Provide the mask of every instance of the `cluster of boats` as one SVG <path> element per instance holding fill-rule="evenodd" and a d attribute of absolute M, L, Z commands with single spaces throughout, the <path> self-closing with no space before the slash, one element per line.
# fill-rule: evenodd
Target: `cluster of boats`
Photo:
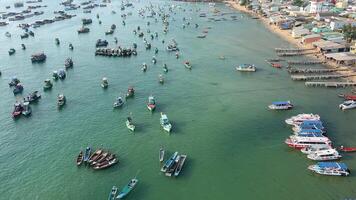
<path fill-rule="evenodd" d="M 165 161 L 161 169 L 161 173 L 162 171 L 166 176 L 173 177 L 171 176 L 177 177 L 181 173 L 182 169 L 187 157 L 187 155 L 182 154 L 178 154 L 178 152 L 176 152 L 172 154 L 170 158 Z M 159 161 L 162 162 L 164 161 L 164 152 L 163 148 L 160 148 L 159 155 Z"/>
<path fill-rule="evenodd" d="M 124 48 L 119 47 L 115 48 L 97 48 L 95 52 L 95 55 L 105 56 L 122 57 L 128 57 L 132 55 L 137 55 L 137 52 L 135 48 Z"/>
<path fill-rule="evenodd" d="M 113 186 L 109 194 L 108 200 L 122 199 L 124 198 L 134 189 L 138 182 L 138 180 L 135 176 L 135 178 L 131 179 L 128 184 L 127 183 L 119 193 L 119 189 L 115 186 Z"/>
<path fill-rule="evenodd" d="M 41 97 L 41 95 L 37 92 L 39 91 L 35 91 L 31 93 L 28 96 L 23 99 L 23 102 L 16 102 L 14 105 L 14 111 L 13 109 L 12 116 L 13 118 L 17 118 L 21 116 L 22 115 L 27 116 L 31 115 L 32 111 L 30 104 L 38 101 Z"/>
<path fill-rule="evenodd" d="M 96 151 L 92 152 L 92 148 L 90 147 L 86 147 L 85 151 L 80 151 L 78 156 L 77 157 L 76 162 L 77 166 L 79 166 L 83 164 L 83 163 L 91 167 L 96 170 L 104 169 L 110 167 L 115 164 L 118 163 L 118 159 L 116 155 L 102 149 L 97 149 Z"/>
<path fill-rule="evenodd" d="M 293 134 L 286 139 L 285 142 L 289 147 L 300 150 L 302 153 L 307 155 L 307 158 L 316 161 L 323 161 L 309 167 L 307 168 L 316 173 L 324 175 L 346 176 L 350 174 L 349 170 L 344 163 L 332 162 L 332 161 L 340 159 L 342 157 L 336 148 L 332 147 L 332 142 L 329 138 L 325 136 L 326 128 L 324 127 L 319 115 L 315 114 L 300 114 L 284 120 L 287 124 L 292 126 Z M 344 151 L 351 151 L 356 149 L 343 147 L 343 148 L 338 149 Z"/>

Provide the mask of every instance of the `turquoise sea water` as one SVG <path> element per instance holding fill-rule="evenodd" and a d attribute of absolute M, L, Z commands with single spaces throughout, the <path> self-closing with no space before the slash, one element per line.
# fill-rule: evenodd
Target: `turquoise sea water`
<path fill-rule="evenodd" d="M 145 1 L 135 2 L 135 7 L 124 11 L 134 13 L 126 19 L 126 26 L 121 25 L 120 1 L 114 1 L 111 7 L 94 9 L 91 14 L 83 14 L 81 10 L 68 12 L 79 16 L 68 20 L 58 22 L 36 29 L 34 38 L 20 40 L 21 29 L 15 27 L 17 23 L 0 28 L 0 69 L 2 73 L 0 80 L 0 199 L 106 199 L 112 185 L 122 188 L 136 173 L 140 182 L 127 199 L 250 199 L 333 199 L 356 198 L 355 175 L 346 178 L 318 176 L 307 170 L 307 166 L 314 163 L 298 152 L 290 149 L 282 142 L 292 131 L 283 122 L 287 117 L 300 113 L 319 113 L 328 128 L 328 134 L 335 144 L 356 146 L 355 123 L 356 112 L 351 111 L 341 112 L 337 105 L 342 101 L 335 95 L 341 91 L 319 88 L 306 88 L 302 82 L 292 82 L 286 70 L 273 69 L 264 62 L 266 58 L 276 57 L 273 48 L 289 45 L 268 31 L 260 22 L 220 4 L 216 7 L 223 12 L 234 12 L 240 19 L 233 22 L 228 15 L 224 16 L 228 21 L 208 22 L 206 18 L 199 18 L 194 9 L 210 10 L 207 4 L 174 3 L 188 10 L 177 9 L 167 35 L 163 35 L 162 24 L 148 18 L 138 18 L 137 10 L 149 4 Z M 7 84 L 15 74 L 25 86 L 23 96 L 34 90 L 41 90 L 42 99 L 33 106 L 33 115 L 28 118 L 22 117 L 15 121 L 11 118 L 12 104 L 21 97 L 14 97 Z M 75 158 L 79 151 L 89 145 L 95 148 L 102 147 L 118 155 L 120 163 L 101 172 L 75 165 Z M 161 144 L 170 154 L 176 151 L 189 155 L 180 178 L 167 178 L 159 172 L 158 151 Z M 100 38 L 105 39 L 114 47 L 113 37 L 117 37 L 121 46 L 128 47 L 135 41 L 138 45 L 138 56 L 129 58 L 94 57 L 95 41 Z M 64 61 L 68 56 L 74 59 L 74 68 L 69 70 L 65 80 L 55 82 L 52 91 L 42 92 L 43 80 L 50 77 L 53 70 L 63 68 Z M 159 32 L 159 38 L 152 41 L 153 50 L 146 52 L 141 39 L 131 32 L 139 25 L 146 31 L 146 21 L 151 21 L 150 30 Z M 113 111 L 112 104 L 118 95 L 124 95 L 129 85 L 133 85 L 136 90 L 135 98 L 128 100 L 122 109 Z M 267 109 L 267 105 L 276 100 L 292 100 L 296 106 L 294 110 L 284 112 L 272 112 Z M 26 23 L 53 16 L 52 11 L 62 9 L 57 1 L 44 1 L 46 14 L 40 17 L 27 19 Z M 161 40 L 168 41 L 174 37 L 181 50 L 181 58 L 177 60 L 173 53 L 166 52 Z M 166 112 L 173 124 L 173 132 L 169 135 L 161 130 L 159 123 L 159 112 Z M 254 74 L 240 74 L 233 69 L 240 63 L 254 63 L 259 69 Z M 89 34 L 78 35 L 76 31 L 80 26 L 82 17 L 89 17 L 93 19 Z M 29 55 L 43 50 L 48 55 L 44 64 L 31 64 Z M 156 112 L 152 114 L 146 109 L 146 100 L 151 93 L 156 97 L 158 105 Z M 130 112 L 138 128 L 135 133 L 129 132 L 125 126 L 125 121 Z M 56 105 L 57 93 L 64 93 L 67 97 L 67 105 L 58 112 Z M 162 64 L 166 62 L 170 71 L 165 75 L 165 85 L 158 84 L 158 75 L 162 73 Z M 348 164 L 351 170 L 356 169 L 355 155 L 345 154 L 342 160 Z M 100 87 L 101 79 L 105 75 L 111 84 L 106 91 Z M 195 38 L 207 26 L 212 27 L 204 40 Z M 159 48 L 157 65 L 150 64 L 155 46 Z M 114 22 L 118 27 L 113 36 L 104 36 L 106 32 Z M 182 17 L 188 18 L 192 25 L 182 30 Z M 183 67 L 183 60 L 189 60 L 193 66 L 191 72 Z M 144 74 L 140 69 L 143 62 L 149 63 L 148 71 Z M 153 5 L 170 5 L 170 1 L 152 1 Z M 7 50 L 13 47 L 17 50 L 13 56 L 9 56 Z M 95 17 L 98 12 L 103 23 L 99 25 Z M 57 47 L 53 40 L 60 37 L 61 45 Z M 6 31 L 12 32 L 12 38 L 4 37 Z M 74 44 L 74 52 L 68 49 L 69 42 Z M 26 44 L 27 50 L 20 50 L 20 43 Z M 1 10 L 9 3 L 0 2 Z M 198 29 L 193 28 L 194 22 L 200 25 Z M 226 56 L 225 60 L 217 59 L 222 55 Z M 111 10 L 116 10 L 117 14 L 111 14 Z"/>

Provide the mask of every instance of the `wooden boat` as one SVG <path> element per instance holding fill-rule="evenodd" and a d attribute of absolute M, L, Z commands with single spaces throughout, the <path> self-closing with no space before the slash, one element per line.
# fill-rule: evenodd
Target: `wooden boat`
<path fill-rule="evenodd" d="M 93 167 L 93 169 L 98 170 L 107 168 L 117 163 L 119 161 L 115 158 L 109 161 L 105 161 L 102 163 L 98 164 Z"/>
<path fill-rule="evenodd" d="M 132 122 L 132 118 L 130 117 L 128 117 L 126 121 L 126 125 L 129 130 L 134 131 L 135 130 L 135 126 Z"/>
<path fill-rule="evenodd" d="M 103 150 L 101 149 L 99 149 L 95 151 L 90 157 L 88 161 L 90 163 L 91 163 L 97 160 L 99 157 L 103 152 Z"/>
<path fill-rule="evenodd" d="M 187 157 L 187 155 L 180 155 L 180 158 L 179 159 L 177 168 L 175 169 L 174 176 L 178 176 L 180 173 Z"/>
<path fill-rule="evenodd" d="M 356 152 L 356 147 L 348 147 L 340 146 L 339 149 L 340 151 L 347 152 Z"/>
<path fill-rule="evenodd" d="M 185 61 L 184 64 L 184 66 L 188 69 L 192 69 L 192 67 L 189 61 Z"/>
<path fill-rule="evenodd" d="M 164 149 L 161 147 L 159 151 L 159 161 L 162 162 L 164 161 L 164 157 L 165 153 Z"/>
<path fill-rule="evenodd" d="M 115 186 L 113 186 L 109 194 L 108 200 L 115 200 L 116 195 L 118 191 L 118 188 Z"/>
<path fill-rule="evenodd" d="M 149 96 L 148 100 L 147 107 L 149 111 L 154 111 L 156 107 L 156 102 L 154 98 L 154 96 L 150 95 L 152 96 Z"/>
<path fill-rule="evenodd" d="M 64 106 L 66 102 L 66 98 L 63 94 L 59 94 L 57 98 L 57 106 L 60 108 Z"/>
<path fill-rule="evenodd" d="M 84 152 L 80 151 L 78 156 L 77 157 L 76 162 L 77 166 L 80 166 L 83 162 L 83 153 Z"/>
<path fill-rule="evenodd" d="M 89 159 L 91 154 L 91 147 L 86 147 L 86 148 L 83 159 L 84 162 L 88 162 Z"/>
<path fill-rule="evenodd" d="M 106 77 L 105 76 L 102 80 L 101 87 L 105 89 L 107 88 L 109 84 L 108 85 L 108 81 Z"/>
<path fill-rule="evenodd" d="M 98 159 L 90 164 L 95 165 L 96 165 L 100 163 L 105 160 L 105 158 L 110 154 L 108 152 L 104 152 L 97 158 Z"/>
<path fill-rule="evenodd" d="M 50 79 L 46 79 L 44 82 L 43 90 L 44 88 L 44 90 L 48 90 L 52 88 L 53 86 L 53 85 Z"/>
<path fill-rule="evenodd" d="M 122 199 L 128 195 L 134 188 L 137 185 L 138 181 L 136 178 L 132 178 L 134 179 L 131 179 L 129 183 L 125 186 L 124 187 L 120 192 L 116 198 L 118 199 Z"/>
<path fill-rule="evenodd" d="M 29 102 L 24 102 L 23 105 L 23 109 L 22 113 L 24 116 L 28 116 L 31 115 L 32 111 L 31 106 L 30 108 Z"/>
<path fill-rule="evenodd" d="M 129 98 L 134 96 L 134 93 L 135 91 L 133 87 L 129 87 L 126 95 L 126 98 Z"/>
<path fill-rule="evenodd" d="M 14 109 L 12 113 L 12 117 L 15 118 L 19 117 L 20 116 L 21 116 L 23 109 L 23 107 L 21 103 L 16 102 L 14 105 Z"/>

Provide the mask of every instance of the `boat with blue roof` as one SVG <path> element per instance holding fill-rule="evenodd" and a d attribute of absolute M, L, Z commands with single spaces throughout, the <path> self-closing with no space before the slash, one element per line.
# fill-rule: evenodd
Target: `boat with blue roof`
<path fill-rule="evenodd" d="M 178 152 L 175 152 L 164 164 L 161 169 L 162 172 L 167 172 L 168 168 L 169 170 L 175 162 L 176 157 L 178 156 Z"/>
<path fill-rule="evenodd" d="M 346 176 L 350 175 L 350 171 L 346 164 L 345 163 L 335 162 L 318 162 L 317 164 L 309 166 L 308 169 L 314 172 L 322 175 L 337 176 Z"/>
<path fill-rule="evenodd" d="M 274 110 L 285 110 L 292 109 L 293 107 L 293 106 L 290 101 L 280 101 L 278 102 L 272 102 L 272 104 L 268 106 L 269 109 Z"/>

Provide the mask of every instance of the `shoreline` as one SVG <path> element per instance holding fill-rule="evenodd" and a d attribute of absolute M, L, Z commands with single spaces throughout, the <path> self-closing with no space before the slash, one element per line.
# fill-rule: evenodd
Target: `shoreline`
<path fill-rule="evenodd" d="M 291 31 L 289 30 L 282 30 L 277 27 L 277 26 L 269 24 L 268 18 L 265 18 L 250 10 L 243 6 L 240 6 L 237 2 L 231 1 L 225 1 L 225 3 L 229 4 L 231 8 L 258 18 L 257 20 L 261 21 L 266 28 L 271 32 L 275 34 L 281 38 L 282 39 L 286 41 L 291 45 L 293 45 L 298 48 L 305 49 L 314 48 L 311 44 L 305 45 L 301 44 L 299 39 L 297 39 L 293 38 L 289 32 Z M 340 66 L 335 63 L 332 62 L 324 59 L 321 53 L 316 53 L 318 54 L 310 54 L 302 55 L 310 58 L 316 60 L 320 61 L 325 62 L 323 65 L 328 68 L 337 69 L 342 68 L 343 70 L 346 66 Z M 346 71 L 337 71 L 336 73 L 341 75 L 345 75 L 347 76 L 355 73 L 350 69 Z M 352 76 L 344 78 L 343 77 L 344 80 L 354 82 L 356 81 L 356 76 Z"/>

